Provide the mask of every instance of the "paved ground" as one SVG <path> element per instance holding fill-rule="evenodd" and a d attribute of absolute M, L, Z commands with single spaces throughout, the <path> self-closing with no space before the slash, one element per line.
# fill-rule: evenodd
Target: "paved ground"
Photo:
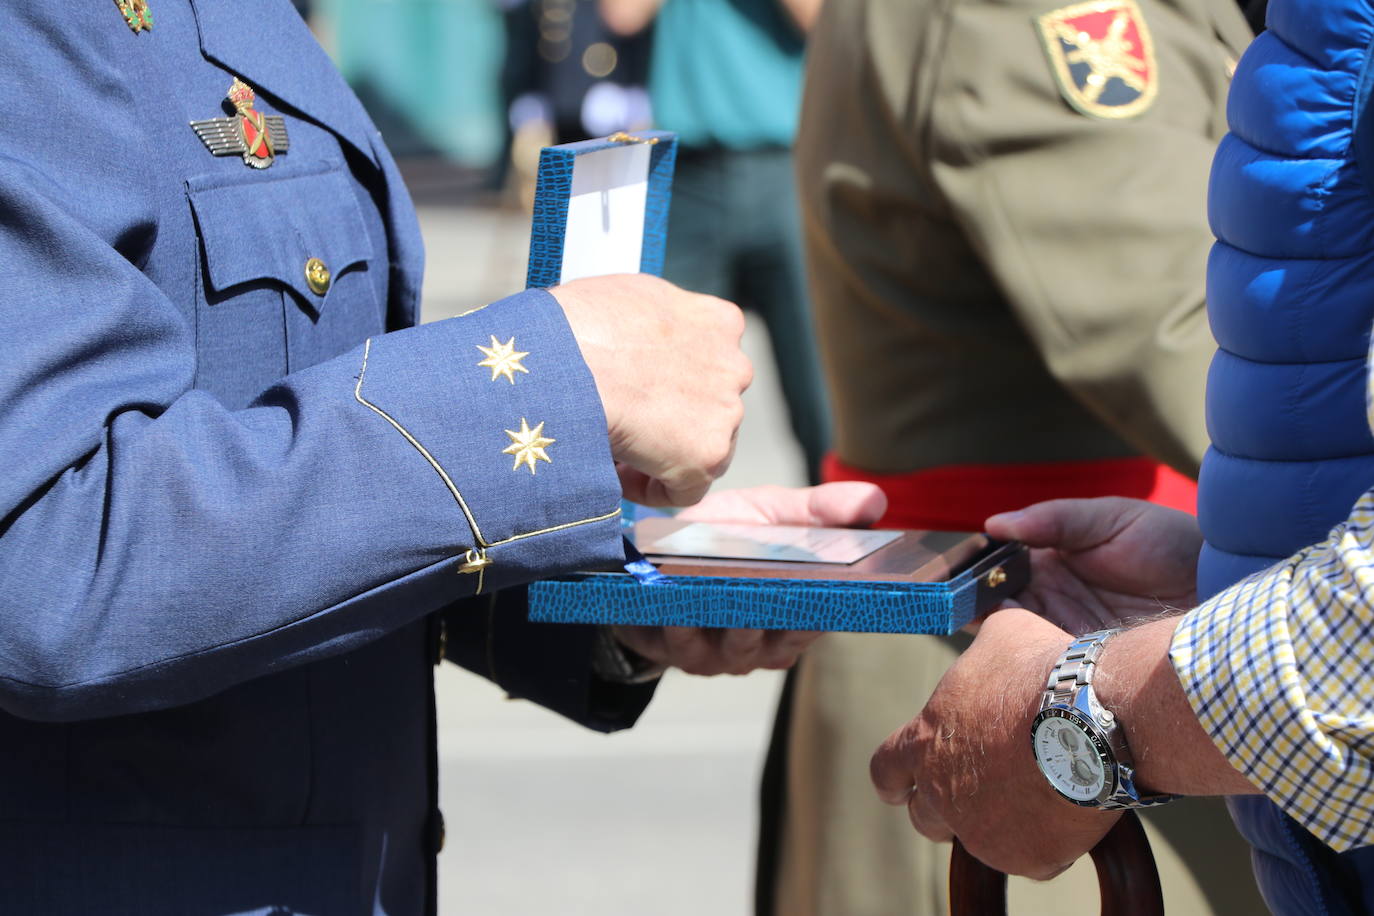
<path fill-rule="evenodd" d="M 741 678 L 701 679 L 669 674 L 636 730 L 609 737 L 592 734 L 529 704 L 509 701 L 488 683 L 448 665 L 439 678 L 442 802 L 448 823 L 448 845 L 441 857 L 441 913 L 481 916 L 701 916 L 744 916 L 749 910 L 753 864 L 755 783 L 780 677 L 767 673 Z M 522 214 L 484 208 L 430 207 L 420 209 L 428 250 L 425 319 L 442 318 L 517 290 L 523 285 L 528 221 Z M 801 457 L 786 428 L 765 335 L 752 322 L 745 341 L 757 371 L 735 461 L 725 485 L 801 482 Z"/>

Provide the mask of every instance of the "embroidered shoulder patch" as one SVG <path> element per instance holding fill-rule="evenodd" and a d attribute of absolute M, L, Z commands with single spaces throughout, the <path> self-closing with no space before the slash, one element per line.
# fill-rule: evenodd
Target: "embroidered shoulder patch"
<path fill-rule="evenodd" d="M 1054 10 L 1037 17 L 1036 22 L 1052 72 L 1066 101 L 1077 111 L 1094 118 L 1121 119 L 1137 116 L 1150 108 L 1157 94 L 1158 74 L 1152 38 L 1136 0 L 1091 0 Z"/>

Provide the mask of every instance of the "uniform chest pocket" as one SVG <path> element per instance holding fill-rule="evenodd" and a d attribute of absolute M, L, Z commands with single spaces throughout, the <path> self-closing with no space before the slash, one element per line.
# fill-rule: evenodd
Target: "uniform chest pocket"
<path fill-rule="evenodd" d="M 341 166 L 321 163 L 311 168 L 269 178 L 258 172 L 226 183 L 222 175 L 188 181 L 188 195 L 198 231 L 199 282 L 196 309 L 197 359 L 196 387 L 210 392 L 231 408 L 242 407 L 282 376 L 343 352 L 384 327 L 384 296 L 369 268 L 374 254 L 352 182 Z"/>

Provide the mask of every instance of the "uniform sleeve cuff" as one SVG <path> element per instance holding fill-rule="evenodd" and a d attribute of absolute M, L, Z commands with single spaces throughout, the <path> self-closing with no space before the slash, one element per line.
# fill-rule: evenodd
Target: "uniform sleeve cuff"
<path fill-rule="evenodd" d="M 357 384 L 356 398 L 411 445 L 416 468 L 457 504 L 465 524 L 455 534 L 453 550 L 455 571 L 474 576 L 477 592 L 489 592 L 550 574 L 609 565 L 621 558 L 618 524 L 620 488 L 609 449 L 606 422 L 594 382 L 557 301 L 544 290 L 529 290 L 459 317 L 373 339 L 368 344 Z"/>

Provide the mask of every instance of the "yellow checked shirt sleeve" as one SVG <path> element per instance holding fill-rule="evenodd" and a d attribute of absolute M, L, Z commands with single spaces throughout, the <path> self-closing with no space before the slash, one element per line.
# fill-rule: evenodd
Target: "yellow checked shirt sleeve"
<path fill-rule="evenodd" d="M 1374 493 L 1372 489 L 1359 500 L 1348 520 L 1335 528 L 1327 539 L 1213 597 L 1180 620 L 1171 644 L 1171 660 L 1198 719 L 1230 762 L 1273 801 L 1325 843 L 1339 851 L 1374 843 L 1374 600 Z"/>

